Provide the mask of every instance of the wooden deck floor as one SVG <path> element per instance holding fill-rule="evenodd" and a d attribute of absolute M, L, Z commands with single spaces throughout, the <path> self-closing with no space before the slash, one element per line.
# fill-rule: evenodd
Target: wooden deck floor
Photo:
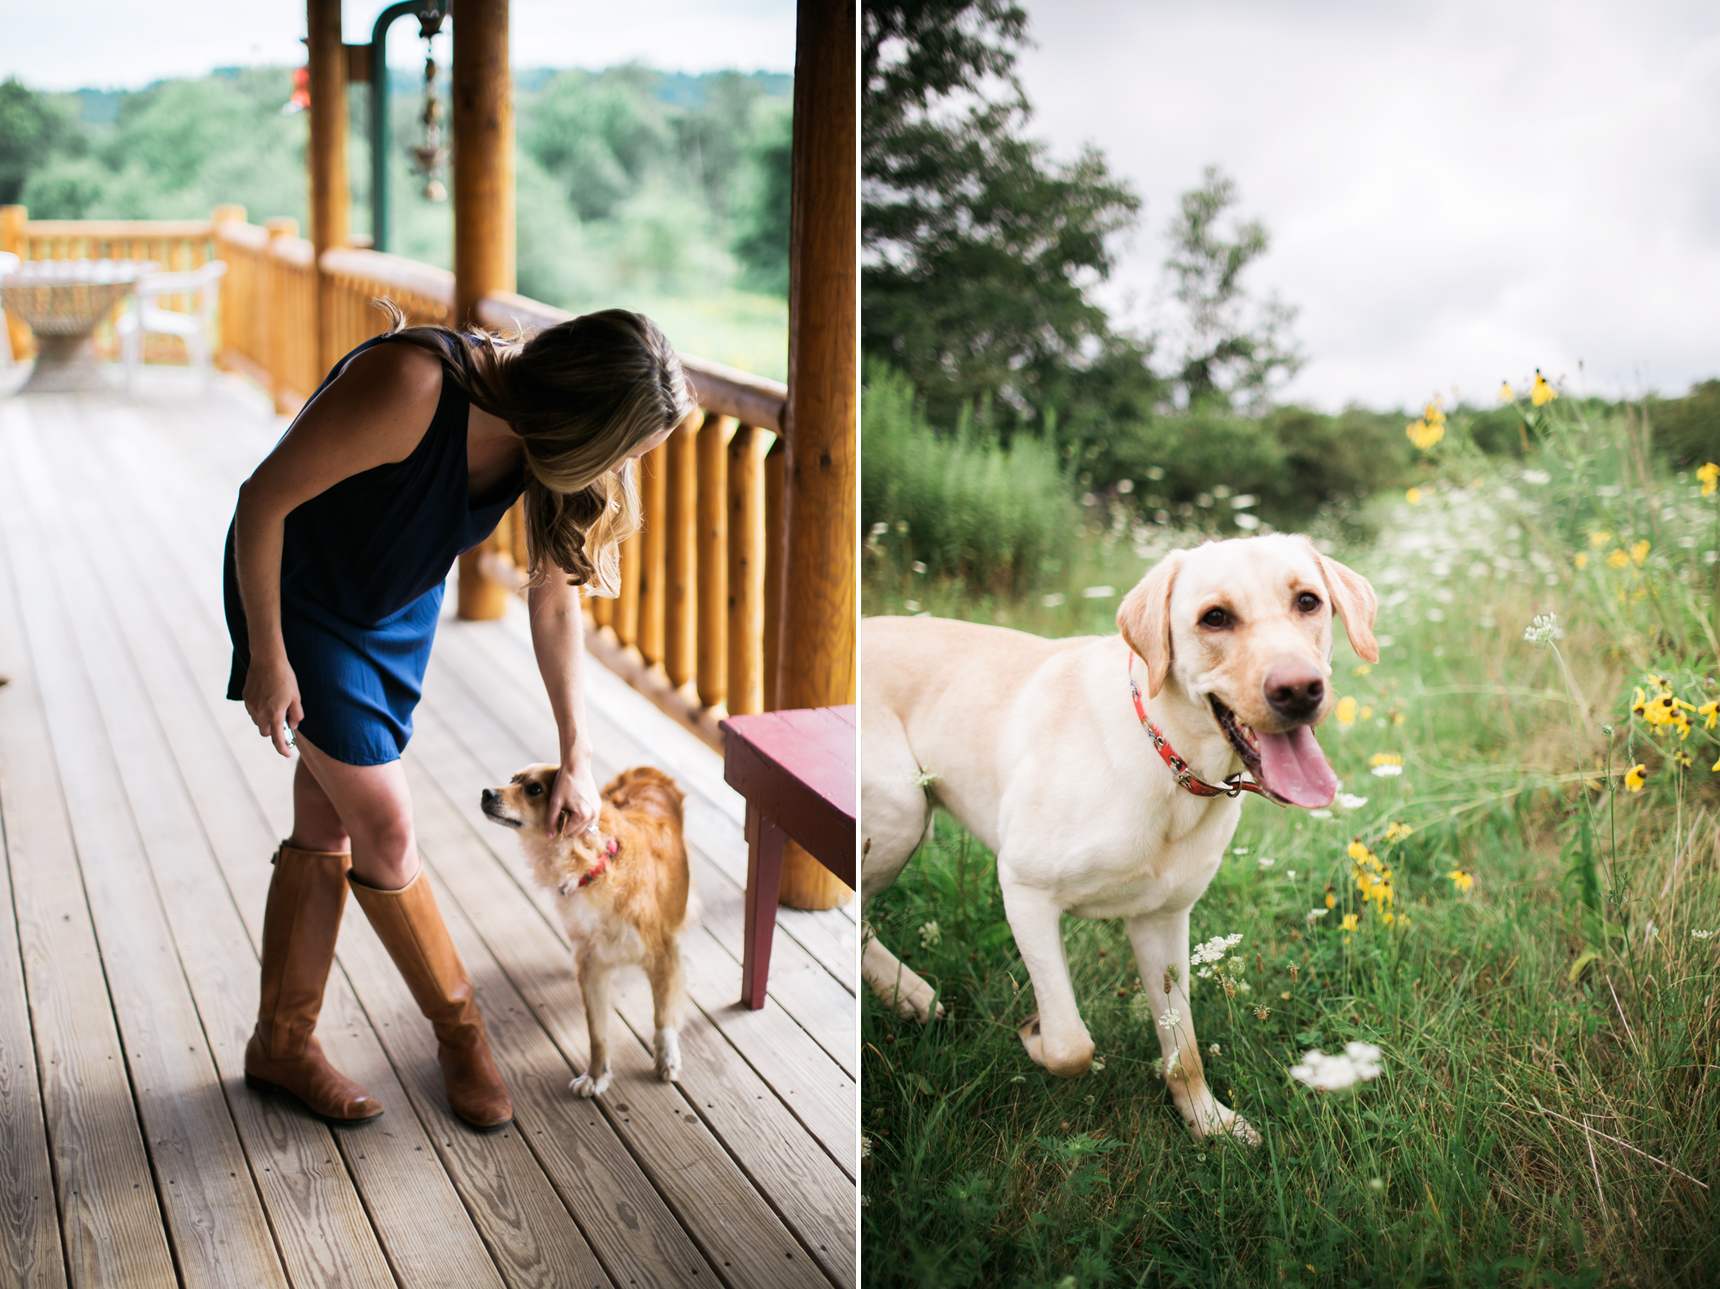
<path fill-rule="evenodd" d="M 651 1078 L 649 987 L 636 971 L 619 983 L 612 1029 L 619 1073 L 604 1098 L 584 1102 L 566 1089 L 587 1055 L 579 992 L 561 929 L 527 881 L 511 835 L 480 820 L 479 789 L 553 752 L 555 731 L 522 622 L 442 625 L 407 761 L 423 858 L 474 985 L 517 1112 L 513 1127 L 492 1137 L 469 1132 L 445 1108 L 431 1032 L 356 905 L 349 904 L 319 1032 L 335 1061 L 387 1106 L 372 1125 L 337 1130 L 242 1084 L 242 1052 L 256 1012 L 257 956 L 272 848 L 290 826 L 290 771 L 223 696 L 229 653 L 221 608 L 220 549 L 237 486 L 283 428 L 261 399 L 228 377 L 198 396 L 185 370 L 150 371 L 136 401 L 88 394 L 0 398 L 0 675 L 0 830 L 0 1282 L 48 1286 L 730 1286 L 734 1289 L 855 1283 L 858 1151 L 855 1069 L 857 930 L 852 910 L 782 916 L 773 952 L 770 1003 L 759 1013 L 739 1008 L 744 814 L 709 749 L 597 665 L 587 682 L 600 779 L 631 764 L 659 764 L 687 790 L 687 836 L 705 912 L 684 946 L 694 1007 L 683 1030 L 684 1076 L 672 1087 Z"/>

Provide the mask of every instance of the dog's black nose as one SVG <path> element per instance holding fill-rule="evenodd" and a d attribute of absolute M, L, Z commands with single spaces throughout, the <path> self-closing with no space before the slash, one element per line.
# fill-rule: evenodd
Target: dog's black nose
<path fill-rule="evenodd" d="M 500 798 L 495 789 L 487 788 L 482 790 L 481 799 L 482 806 L 488 806 Z"/>
<path fill-rule="evenodd" d="M 1294 719 L 1304 719 L 1317 710 L 1324 698 L 1325 686 L 1323 677 L 1313 663 L 1299 661 L 1278 664 L 1266 676 L 1264 685 L 1267 702 L 1278 714 Z"/>

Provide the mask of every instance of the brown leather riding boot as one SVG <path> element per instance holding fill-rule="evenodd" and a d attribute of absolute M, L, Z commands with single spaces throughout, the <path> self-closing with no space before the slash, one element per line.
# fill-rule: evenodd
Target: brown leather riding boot
<path fill-rule="evenodd" d="M 439 1057 L 450 1107 L 463 1121 L 479 1129 L 498 1129 L 512 1121 L 511 1103 L 489 1047 L 469 979 L 438 910 L 428 879 L 421 868 L 411 883 L 399 890 L 381 890 L 352 879 L 353 893 L 400 972 L 424 1015 L 432 1022 L 439 1044 Z"/>
<path fill-rule="evenodd" d="M 246 1082 L 250 1086 L 289 1091 L 314 1113 L 335 1124 L 371 1120 L 384 1112 L 381 1104 L 330 1064 L 313 1034 L 332 962 L 346 894 L 349 854 L 302 850 L 283 843 L 276 854 L 265 914 L 261 966 L 261 998 L 257 1024 L 245 1052 Z"/>

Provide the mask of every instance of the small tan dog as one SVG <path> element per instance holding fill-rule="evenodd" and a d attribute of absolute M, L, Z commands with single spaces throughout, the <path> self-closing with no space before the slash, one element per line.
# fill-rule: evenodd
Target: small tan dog
<path fill-rule="evenodd" d="M 608 1088 L 612 1075 L 607 1042 L 612 970 L 636 963 L 645 969 L 653 991 L 655 1069 L 665 1083 L 679 1076 L 678 1022 L 684 990 L 679 938 L 694 913 L 683 830 L 682 794 L 668 774 L 648 766 L 626 770 L 604 787 L 597 825 L 571 838 L 547 836 L 546 806 L 558 767 L 540 763 L 516 773 L 508 786 L 482 791 L 482 812 L 494 822 L 517 829 L 536 882 L 557 894 L 563 924 L 572 940 L 588 1025 L 590 1058 L 587 1070 L 568 1085 L 578 1095 L 595 1098 Z"/>

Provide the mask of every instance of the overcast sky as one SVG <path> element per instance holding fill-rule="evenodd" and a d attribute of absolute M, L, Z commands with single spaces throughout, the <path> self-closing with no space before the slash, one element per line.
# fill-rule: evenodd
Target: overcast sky
<path fill-rule="evenodd" d="M 1320 406 L 1413 404 L 1452 387 L 1481 400 L 1538 366 L 1575 384 L 1581 359 L 1590 392 L 1678 394 L 1720 368 L 1720 8 L 1712 4 L 1453 0 L 1411 6 L 1354 0 L 1202 0 L 1026 0 L 1036 45 L 1019 64 L 1041 134 L 1065 157 L 1090 140 L 1147 201 L 1144 219 L 1105 298 L 1144 320 L 1160 287 L 1165 232 L 1179 196 L 1216 162 L 1239 183 L 1245 212 L 1265 220 L 1274 244 L 1252 280 L 1302 308 L 1296 331 L 1311 360 L 1288 393 Z"/>
<path fill-rule="evenodd" d="M 137 88 L 164 77 L 205 74 L 215 66 L 303 63 L 306 10 L 304 0 L 174 0 L 153 4 L 119 0 L 0 0 L 0 78 L 14 75 L 33 88 L 63 90 L 92 86 Z M 634 60 L 662 70 L 698 72 L 723 69 L 793 71 L 795 0 L 651 0 L 645 4 L 618 4 L 608 0 L 511 0 L 513 65 L 597 68 Z M 346 41 L 367 44 L 374 21 L 391 0 L 349 1 L 342 6 Z M 409 63 L 422 48 L 410 18 L 396 22 L 390 40 L 391 62 Z"/>

